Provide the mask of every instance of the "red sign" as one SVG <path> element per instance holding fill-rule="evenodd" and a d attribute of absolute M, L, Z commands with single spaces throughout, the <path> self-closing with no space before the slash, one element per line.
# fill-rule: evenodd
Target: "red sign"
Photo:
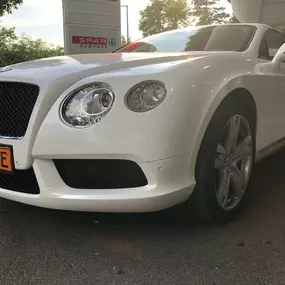
<path fill-rule="evenodd" d="M 108 46 L 108 40 L 107 38 L 99 37 L 95 37 L 77 36 L 72 36 L 72 44 L 80 44 L 80 47 L 85 48 L 107 48 Z"/>
<path fill-rule="evenodd" d="M 90 44 L 101 45 L 105 45 L 109 44 L 107 43 L 108 39 L 107 38 L 97 37 L 86 37 L 82 36 L 82 37 L 77 36 L 73 36 L 72 39 L 72 43 L 75 44 Z"/>

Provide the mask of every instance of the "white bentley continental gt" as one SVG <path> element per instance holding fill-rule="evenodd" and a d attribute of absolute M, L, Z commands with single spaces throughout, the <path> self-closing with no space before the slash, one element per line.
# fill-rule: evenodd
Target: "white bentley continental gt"
<path fill-rule="evenodd" d="M 247 189 L 251 174 L 253 163 L 284 146 L 285 128 L 284 116 L 285 102 L 285 36 L 277 30 L 263 24 L 227 24 L 185 28 L 154 35 L 130 44 L 111 54 L 91 54 L 56 57 L 23 63 L 3 68 L 0 73 L 0 197 L 19 202 L 41 207 L 66 210 L 104 212 L 146 212 L 162 210 L 182 203 L 215 223 L 228 221 L 238 212 Z"/>

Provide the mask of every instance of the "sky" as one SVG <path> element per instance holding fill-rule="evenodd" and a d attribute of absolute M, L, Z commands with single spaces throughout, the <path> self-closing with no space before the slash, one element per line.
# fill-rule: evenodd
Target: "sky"
<path fill-rule="evenodd" d="M 1 18 L 1 25 L 8 27 L 16 27 L 16 32 L 19 34 L 25 33 L 33 38 L 41 38 L 50 43 L 63 46 L 63 27 L 62 4 L 62 0 L 24 0 L 24 2 L 19 9 L 14 11 L 12 15 L 7 15 Z M 145 8 L 149 2 L 149 0 L 121 0 L 121 5 L 129 5 L 129 10 L 130 36 L 132 40 L 140 39 L 141 34 L 138 28 L 140 17 L 139 12 Z M 122 8 L 121 12 L 122 34 L 126 35 L 127 26 L 126 23 L 126 9 Z"/>

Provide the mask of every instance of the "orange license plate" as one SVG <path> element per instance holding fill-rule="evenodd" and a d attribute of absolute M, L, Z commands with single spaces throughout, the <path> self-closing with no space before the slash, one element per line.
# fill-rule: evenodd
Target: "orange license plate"
<path fill-rule="evenodd" d="M 0 145 L 0 171 L 7 173 L 12 173 L 13 171 L 13 155 L 12 146 L 2 145 Z"/>

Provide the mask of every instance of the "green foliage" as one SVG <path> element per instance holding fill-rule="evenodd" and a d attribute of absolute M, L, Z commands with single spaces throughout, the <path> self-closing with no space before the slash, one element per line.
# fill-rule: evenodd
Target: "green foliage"
<path fill-rule="evenodd" d="M 197 25 L 203 25 L 216 24 L 228 22 L 230 15 L 226 12 L 225 7 L 219 5 L 220 0 L 192 0 L 190 15 L 192 19 L 197 21 Z"/>
<path fill-rule="evenodd" d="M 15 29 L 0 28 L 0 67 L 22 62 L 27 61 L 49 57 L 56 56 L 64 54 L 64 50 L 62 47 L 50 45 L 40 39 L 34 40 L 27 36 L 23 35 L 19 37 L 15 34 Z"/>
<path fill-rule="evenodd" d="M 189 25 L 189 6 L 187 0 L 151 0 L 149 5 L 142 11 L 139 12 L 141 17 L 139 25 L 139 29 L 143 34 L 144 37 L 162 32 L 179 28 L 184 27 Z"/>
<path fill-rule="evenodd" d="M 232 16 L 229 21 L 229 23 L 240 23 L 239 20 L 234 16 L 236 15 L 232 15 Z"/>
<path fill-rule="evenodd" d="M 123 34 L 121 37 L 121 45 L 124 46 L 130 43 L 131 43 L 131 38 L 128 38 L 128 41 L 127 39 Z"/>
<path fill-rule="evenodd" d="M 17 8 L 19 5 L 23 3 L 23 0 L 0 0 L 0 17 L 1 17 L 6 13 L 12 13 L 12 10 Z"/>

